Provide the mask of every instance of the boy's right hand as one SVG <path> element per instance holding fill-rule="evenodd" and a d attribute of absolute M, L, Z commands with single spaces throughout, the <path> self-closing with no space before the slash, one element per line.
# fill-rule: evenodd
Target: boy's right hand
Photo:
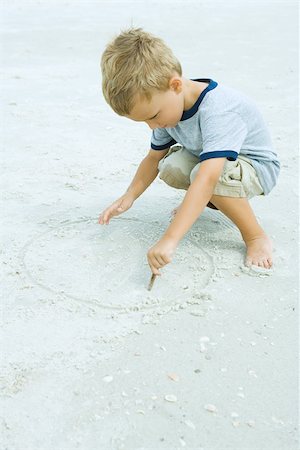
<path fill-rule="evenodd" d="M 117 216 L 123 213 L 131 207 L 135 199 L 131 194 L 127 192 L 117 200 L 114 202 L 100 214 L 98 221 L 99 224 L 109 224 L 110 219 L 115 216 Z"/>

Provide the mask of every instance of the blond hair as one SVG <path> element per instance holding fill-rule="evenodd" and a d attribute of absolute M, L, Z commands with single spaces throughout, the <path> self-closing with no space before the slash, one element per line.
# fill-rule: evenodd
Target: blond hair
<path fill-rule="evenodd" d="M 170 48 L 165 44 L 163 40 L 148 33 L 139 28 L 132 28 L 122 32 L 112 41 L 108 44 L 101 58 L 102 84 L 103 94 L 107 102 L 118 115 L 129 115 L 133 107 L 134 98 L 137 94 L 150 100 L 153 92 L 156 90 L 165 91 L 169 89 L 169 81 L 174 74 L 182 75 L 182 69 L 180 63 L 173 54 Z"/>

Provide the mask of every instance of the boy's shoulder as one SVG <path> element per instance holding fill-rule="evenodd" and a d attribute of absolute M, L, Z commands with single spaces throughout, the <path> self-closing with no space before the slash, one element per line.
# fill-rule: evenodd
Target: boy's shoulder
<path fill-rule="evenodd" d="M 221 113 L 225 113 L 227 111 L 238 111 L 245 106 L 255 108 L 256 106 L 254 101 L 249 97 L 238 89 L 219 83 L 218 83 L 217 87 L 206 94 L 201 103 L 199 110 L 200 115 L 204 115 L 211 112 L 215 114 Z"/>
<path fill-rule="evenodd" d="M 262 126 L 263 120 L 259 107 L 253 99 L 238 89 L 234 88 L 218 83 L 217 87 L 206 94 L 197 112 L 197 122 L 202 131 L 204 131 L 204 127 L 207 127 L 211 130 L 218 126 L 222 125 L 225 129 L 228 127 L 232 128 L 233 123 L 237 124 L 242 122 L 251 128 L 257 125 Z"/>

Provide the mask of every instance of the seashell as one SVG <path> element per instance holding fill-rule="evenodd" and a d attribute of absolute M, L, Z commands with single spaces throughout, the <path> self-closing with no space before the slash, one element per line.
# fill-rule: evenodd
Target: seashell
<path fill-rule="evenodd" d="M 193 429 L 197 428 L 196 427 L 193 422 L 189 420 L 185 420 L 184 423 L 189 427 Z"/>
<path fill-rule="evenodd" d="M 169 395 L 165 395 L 165 397 L 164 397 L 166 401 L 171 402 L 177 402 L 177 398 L 176 396 L 172 394 L 167 394 Z"/>
<path fill-rule="evenodd" d="M 171 373 L 167 374 L 170 379 L 177 382 L 178 380 L 179 382 L 179 376 L 175 373 Z"/>
<path fill-rule="evenodd" d="M 206 404 L 204 408 L 208 411 L 213 413 L 217 413 L 218 410 L 217 409 L 215 405 L 211 404 Z"/>
<path fill-rule="evenodd" d="M 250 427 L 255 427 L 255 421 L 251 420 L 247 421 L 246 424 Z"/>
<path fill-rule="evenodd" d="M 240 422 L 236 420 L 234 421 L 232 421 L 232 425 L 235 427 L 239 427 L 240 426 Z"/>
<path fill-rule="evenodd" d="M 111 383 L 109 382 L 113 381 L 113 376 L 105 376 L 104 378 L 103 376 L 103 381 L 107 383 Z"/>
<path fill-rule="evenodd" d="M 200 351 L 201 353 L 205 353 L 207 350 L 206 345 L 205 347 L 204 343 L 201 342 L 200 345 Z"/>

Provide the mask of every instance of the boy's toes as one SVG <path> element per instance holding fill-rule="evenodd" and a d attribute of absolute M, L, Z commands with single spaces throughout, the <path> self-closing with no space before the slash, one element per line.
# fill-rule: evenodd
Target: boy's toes
<path fill-rule="evenodd" d="M 251 266 L 256 267 L 260 269 L 270 269 L 272 266 L 272 242 L 267 236 L 263 235 L 263 236 L 253 239 L 246 241 L 247 249 L 246 261 L 245 262 L 246 267 L 251 268 Z"/>
<path fill-rule="evenodd" d="M 261 267 L 266 269 L 270 269 L 272 266 L 272 262 L 271 258 L 264 258 L 259 265 Z"/>
<path fill-rule="evenodd" d="M 261 260 L 253 258 L 247 258 L 245 261 L 245 266 L 249 268 L 250 268 L 253 266 L 254 266 L 266 269 L 270 269 L 272 266 L 272 260 L 268 258 L 265 258 Z"/>

